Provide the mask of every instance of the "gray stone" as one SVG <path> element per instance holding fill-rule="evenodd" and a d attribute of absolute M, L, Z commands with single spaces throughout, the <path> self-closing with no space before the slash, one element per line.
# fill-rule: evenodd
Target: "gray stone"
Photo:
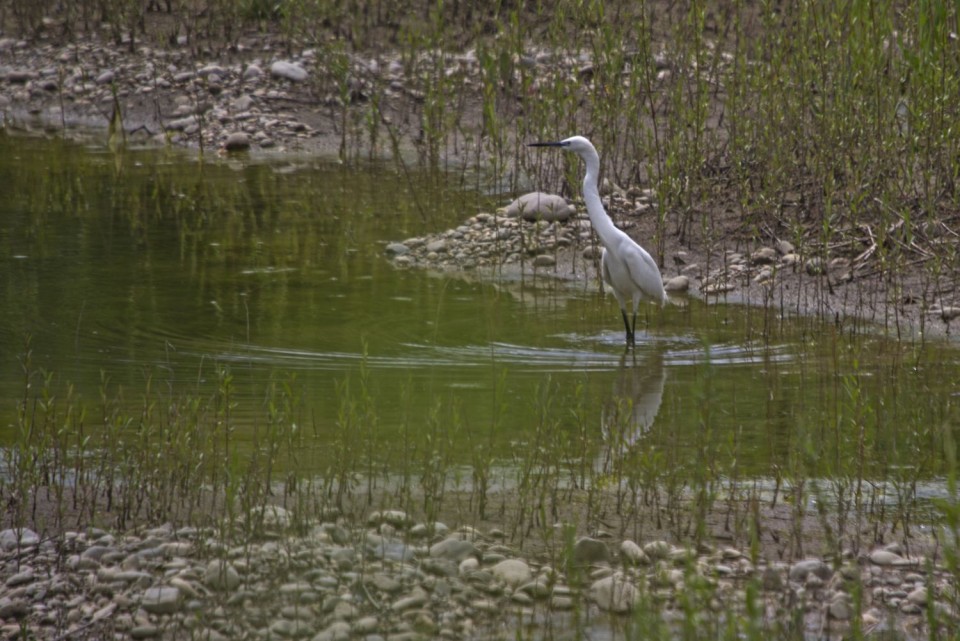
<path fill-rule="evenodd" d="M 398 256 L 407 254 L 410 250 L 408 246 L 402 243 L 393 242 L 395 243 L 390 243 L 386 246 L 385 250 L 388 255 L 394 256 Z"/>
<path fill-rule="evenodd" d="M 232 591 L 239 587 L 241 580 L 238 572 L 231 564 L 225 561 L 213 560 L 209 562 L 205 571 L 203 580 L 206 585 L 212 589 L 219 591 Z"/>
<path fill-rule="evenodd" d="M 750 257 L 750 263 L 754 265 L 766 265 L 774 263 L 777 258 L 777 253 L 775 249 L 771 247 L 763 247 L 753 252 Z"/>
<path fill-rule="evenodd" d="M 456 575 L 458 571 L 458 567 L 453 560 L 442 558 L 428 558 L 423 560 L 422 565 L 423 571 L 434 575 L 451 577 Z"/>
<path fill-rule="evenodd" d="M 198 121 L 195 115 L 190 115 L 188 116 L 168 121 L 165 128 L 170 131 L 184 131 L 197 125 Z"/>
<path fill-rule="evenodd" d="M 35 574 L 32 568 L 28 568 L 20 572 L 11 576 L 6 580 L 5 585 L 10 588 L 20 586 L 26 584 L 31 583 L 36 579 Z"/>
<path fill-rule="evenodd" d="M 113 82 L 115 78 L 115 72 L 112 70 L 107 70 L 98 75 L 94 82 L 98 85 L 108 84 Z"/>
<path fill-rule="evenodd" d="M 314 630 L 311 622 L 295 619 L 281 618 L 271 623 L 268 630 L 273 634 L 283 637 L 292 638 L 304 637 Z"/>
<path fill-rule="evenodd" d="M 926 606 L 928 602 L 928 596 L 927 587 L 922 586 L 915 589 L 908 594 L 906 598 L 909 602 L 919 606 Z"/>
<path fill-rule="evenodd" d="M 249 137 L 245 132 L 237 131 L 229 134 L 224 144 L 224 149 L 229 152 L 242 151 L 248 150 L 251 144 Z"/>
<path fill-rule="evenodd" d="M 222 77 L 227 75 L 227 73 L 221 66 L 214 64 L 208 64 L 197 71 L 197 75 L 201 77 L 217 76 Z"/>
<path fill-rule="evenodd" d="M 243 112 L 247 111 L 252 107 L 254 100 L 249 94 L 243 94 L 239 96 L 232 102 L 231 107 L 235 112 Z"/>
<path fill-rule="evenodd" d="M 267 505 L 252 509 L 249 517 L 253 523 L 258 523 L 268 530 L 284 530 L 290 527 L 293 518 L 290 512 L 286 509 L 280 506 L 274 505 Z"/>
<path fill-rule="evenodd" d="M 636 604 L 639 598 L 638 589 L 621 573 L 614 573 L 613 575 L 600 579 L 592 584 L 589 591 L 590 598 L 603 610 L 618 613 L 625 613 L 630 611 Z"/>
<path fill-rule="evenodd" d="M 852 607 L 849 601 L 849 597 L 844 593 L 840 593 L 830 602 L 828 610 L 829 616 L 834 619 L 844 621 L 848 620 L 852 617 L 853 611 Z"/>
<path fill-rule="evenodd" d="M 18 547 L 24 547 L 38 545 L 40 541 L 39 535 L 28 528 L 18 529 L 7 529 L 0 532 L 0 549 L 7 550 L 12 550 Z"/>
<path fill-rule="evenodd" d="M 427 593 L 422 588 L 415 588 L 410 594 L 397 600 L 391 605 L 391 609 L 395 612 L 400 612 L 414 608 L 418 608 L 426 604 L 429 598 Z"/>
<path fill-rule="evenodd" d="M 491 568 L 491 571 L 494 576 L 508 585 L 514 587 L 529 582 L 532 575 L 529 565 L 525 562 L 517 559 L 507 559 L 498 563 Z"/>
<path fill-rule="evenodd" d="M 408 526 L 413 522 L 406 512 L 402 510 L 384 510 L 372 512 L 368 517 L 367 521 L 369 525 L 379 525 L 385 523 L 398 528 L 404 528 Z M 441 250 L 432 250 L 436 252 Z"/>
<path fill-rule="evenodd" d="M 828 565 L 820 559 L 814 558 L 799 561 L 791 566 L 789 573 L 790 581 L 805 582 L 810 574 L 817 576 L 820 580 L 825 580 L 830 577 L 831 571 Z"/>
<path fill-rule="evenodd" d="M 11 619 L 18 619 L 22 618 L 28 614 L 29 610 L 27 602 L 21 599 L 11 599 L 8 597 L 0 597 L 0 619 L 6 620 Z"/>
<path fill-rule="evenodd" d="M 130 635 L 132 639 L 144 639 L 153 638 L 159 636 L 161 632 L 160 627 L 149 623 L 141 624 L 134 627 L 130 630 Z"/>
<path fill-rule="evenodd" d="M 376 573 L 367 580 L 367 585 L 370 585 L 382 592 L 390 593 L 394 593 L 400 590 L 403 586 L 399 581 L 386 574 L 380 573 Z"/>
<path fill-rule="evenodd" d="M 530 192 L 517 198 L 502 210 L 505 215 L 513 218 L 520 217 L 526 220 L 563 221 L 569 219 L 575 212 L 575 208 L 560 196 L 538 192 Z"/>
<path fill-rule="evenodd" d="M 576 566 L 590 566 L 609 563 L 610 559 L 610 554 L 606 545 L 601 541 L 587 537 L 582 537 L 574 543 L 573 554 L 573 561 Z"/>
<path fill-rule="evenodd" d="M 302 82 L 306 80 L 308 76 L 308 72 L 297 64 L 286 61 L 276 61 L 271 66 L 270 71 L 273 76 L 286 79 L 295 82 Z"/>
<path fill-rule="evenodd" d="M 7 81 L 11 83 L 24 84 L 31 80 L 35 79 L 39 76 L 35 72 L 28 70 L 18 69 L 8 70 L 6 77 Z"/>
<path fill-rule="evenodd" d="M 783 579 L 780 571 L 772 567 L 767 567 L 763 570 L 762 577 L 762 586 L 764 590 L 772 592 L 780 592 L 783 588 Z"/>
<path fill-rule="evenodd" d="M 471 556 L 475 557 L 479 557 L 479 552 L 474 544 L 469 541 L 465 541 L 452 537 L 443 540 L 430 547 L 429 554 L 431 557 L 448 559 L 458 563 Z"/>
<path fill-rule="evenodd" d="M 245 80 L 252 80 L 257 79 L 262 76 L 263 72 L 259 66 L 255 64 L 251 64 L 245 68 L 242 74 L 242 78 Z"/>
<path fill-rule="evenodd" d="M 891 551 L 884 549 L 879 549 L 871 552 L 869 558 L 872 563 L 883 566 L 889 565 L 893 565 L 898 562 L 903 561 L 903 557 Z"/>
<path fill-rule="evenodd" d="M 141 602 L 141 607 L 147 612 L 153 614 L 173 614 L 180 610 L 181 606 L 181 596 L 180 591 L 177 587 L 163 586 L 148 588 L 144 593 Z"/>
<path fill-rule="evenodd" d="M 554 256 L 546 254 L 542 254 L 535 257 L 533 264 L 536 267 L 551 267 L 556 265 L 556 260 Z"/>
<path fill-rule="evenodd" d="M 344 621 L 335 621 L 322 631 L 313 637 L 311 641 L 347 641 L 350 637 L 351 631 L 350 624 Z"/>
<path fill-rule="evenodd" d="M 672 553 L 672 547 L 668 542 L 661 540 L 652 541 L 644 545 L 643 548 L 644 553 L 651 559 L 665 559 Z"/>
<path fill-rule="evenodd" d="M 664 284 L 664 289 L 669 292 L 685 292 L 689 290 L 690 281 L 688 277 L 684 275 L 680 275 L 668 279 Z"/>
<path fill-rule="evenodd" d="M 785 240 L 779 240 L 775 245 L 776 251 L 785 256 L 786 255 L 795 253 L 796 249 L 794 245 L 790 242 Z"/>
<path fill-rule="evenodd" d="M 523 591 L 536 598 L 545 598 L 551 595 L 553 591 L 552 581 L 547 576 L 541 575 L 532 581 L 518 588 L 518 591 Z"/>

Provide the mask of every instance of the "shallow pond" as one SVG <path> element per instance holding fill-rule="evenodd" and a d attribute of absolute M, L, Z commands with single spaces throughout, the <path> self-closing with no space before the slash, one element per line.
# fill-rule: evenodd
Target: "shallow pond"
<path fill-rule="evenodd" d="M 170 422 L 170 407 L 220 395 L 237 457 L 262 445 L 266 428 L 278 429 L 277 469 L 322 476 L 353 466 L 354 471 L 415 476 L 423 484 L 429 475 L 461 475 L 465 486 L 483 478 L 493 488 L 522 482 L 525 469 L 553 467 L 566 485 L 597 475 L 651 475 L 682 488 L 708 487 L 719 495 L 727 481 L 778 491 L 781 482 L 807 478 L 872 489 L 875 500 L 899 503 L 941 494 L 953 446 L 960 372 L 953 346 L 898 343 L 870 333 L 851 335 L 813 319 L 781 319 L 774 310 L 688 301 L 659 310 L 644 309 L 636 352 L 626 355 L 616 303 L 590 282 L 565 283 L 549 278 L 501 280 L 471 273 L 448 275 L 394 269 L 384 256 L 384 243 L 451 227 L 499 202 L 432 175 L 385 165 L 347 167 L 310 158 L 204 161 L 180 152 L 147 150 L 116 153 L 44 139 L 0 135 L 0 437 L 9 446 L 22 436 L 23 409 L 48 396 L 85 411 L 84 426 L 95 431 L 107 405 Z"/>

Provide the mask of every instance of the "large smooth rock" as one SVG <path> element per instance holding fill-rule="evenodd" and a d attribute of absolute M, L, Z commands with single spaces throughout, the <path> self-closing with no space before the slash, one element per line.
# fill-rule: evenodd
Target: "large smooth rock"
<path fill-rule="evenodd" d="M 222 591 L 231 591 L 236 589 L 241 584 L 241 579 L 236 569 L 229 562 L 217 560 L 212 560 L 209 563 L 204 574 L 203 582 L 213 590 Z"/>
<path fill-rule="evenodd" d="M 496 564 L 490 569 L 493 575 L 508 585 L 512 587 L 527 583 L 531 578 L 532 574 L 529 566 L 526 562 L 516 559 L 507 559 Z"/>
<path fill-rule="evenodd" d="M 573 561 L 576 566 L 590 566 L 609 563 L 610 559 L 610 554 L 606 545 L 601 541 L 587 537 L 582 537 L 574 543 L 573 554 Z"/>
<path fill-rule="evenodd" d="M 458 563 L 469 557 L 476 557 L 479 553 L 475 545 L 469 541 L 464 541 L 453 537 L 442 540 L 430 547 L 429 554 L 431 557 L 448 559 Z"/>
<path fill-rule="evenodd" d="M 596 603 L 598 607 L 604 610 L 617 613 L 625 613 L 630 611 L 636 604 L 639 598 L 639 593 L 636 587 L 621 573 L 615 573 L 610 576 L 601 579 L 592 584 L 589 591 L 590 598 Z"/>
<path fill-rule="evenodd" d="M 791 566 L 789 573 L 789 577 L 791 581 L 800 582 L 804 582 L 811 573 L 826 581 L 832 573 L 829 566 L 823 560 L 814 558 L 799 561 Z"/>
<path fill-rule="evenodd" d="M 146 612 L 154 614 L 172 614 L 178 611 L 181 606 L 181 595 L 178 588 L 169 586 L 159 586 L 150 588 L 145 591 L 141 602 L 141 606 Z"/>
<path fill-rule="evenodd" d="M 869 556 L 871 562 L 877 565 L 893 565 L 898 562 L 904 560 L 900 555 L 885 549 L 879 549 L 871 552 Z"/>
<path fill-rule="evenodd" d="M 224 143 L 224 149 L 229 152 L 244 151 L 249 149 L 251 145 L 249 137 L 245 132 L 238 131 L 230 133 Z"/>
<path fill-rule="evenodd" d="M 18 547 L 33 546 L 39 544 L 40 539 L 37 533 L 27 528 L 17 530 L 7 529 L 0 532 L 0 549 L 7 550 L 12 550 Z"/>
<path fill-rule="evenodd" d="M 521 217 L 526 220 L 563 221 L 569 219 L 576 209 L 559 195 L 548 194 L 541 192 L 530 192 L 519 197 L 504 208 L 503 213 L 510 217 Z"/>
<path fill-rule="evenodd" d="M 621 556 L 624 561 L 635 565 L 643 563 L 648 563 L 649 559 L 640 546 L 632 540 L 625 540 L 621 543 L 620 550 Z"/>
<path fill-rule="evenodd" d="M 273 76 L 283 78 L 295 82 L 302 82 L 306 80 L 308 76 L 308 72 L 297 64 L 286 61 L 276 61 L 271 66 L 270 71 Z"/>
<path fill-rule="evenodd" d="M 689 278 L 683 274 L 669 279 L 664 283 L 665 290 L 669 292 L 685 292 L 689 290 L 690 282 Z"/>

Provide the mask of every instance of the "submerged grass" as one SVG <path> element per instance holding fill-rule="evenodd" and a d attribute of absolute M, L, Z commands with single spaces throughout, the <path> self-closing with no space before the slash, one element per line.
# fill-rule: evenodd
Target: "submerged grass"
<path fill-rule="evenodd" d="M 46 537 L 92 525 L 126 528 L 161 522 L 211 525 L 223 540 L 259 535 L 269 504 L 290 508 L 295 529 L 335 513 L 360 523 L 371 509 L 400 507 L 424 522 L 451 521 L 504 530 L 509 541 L 555 567 L 570 567 L 571 585 L 577 585 L 571 558 L 575 537 L 604 530 L 639 541 L 662 538 L 713 546 L 718 538 L 742 549 L 755 563 L 817 555 L 841 563 L 886 542 L 900 541 L 909 551 L 957 570 L 957 517 L 955 406 L 934 417 L 911 410 L 890 417 L 855 357 L 839 363 L 850 372 L 816 390 L 825 396 L 827 417 L 800 411 L 790 434 L 789 456 L 772 480 L 754 475 L 737 455 L 745 447 L 736 431 L 719 430 L 714 400 L 724 392 L 716 369 L 705 359 L 697 382 L 695 443 L 680 444 L 676 435 L 650 433 L 641 441 L 631 439 L 636 427 L 631 398 L 615 398 L 605 410 L 603 435 L 594 434 L 582 389 L 562 394 L 555 381 L 544 379 L 536 394 L 537 426 L 509 441 L 510 457 L 498 450 L 502 416 L 511 412 L 503 373 L 490 401 L 497 406 L 489 425 L 472 425 L 455 396 L 440 397 L 419 416 L 413 407 L 407 420 L 423 428 L 404 429 L 402 442 L 395 442 L 379 428 L 375 374 L 363 363 L 336 388 L 341 407 L 336 430 L 312 429 L 302 401 L 308 392 L 294 376 L 279 375 L 264 383 L 263 398 L 252 413 L 235 397 L 230 369 L 214 365 L 215 381 L 204 388 L 176 389 L 147 376 L 143 390 L 132 394 L 104 377 L 97 404 L 90 406 L 54 374 L 33 367 L 29 343 L 20 358 L 24 383 L 15 441 L 4 448 L 0 490 L 5 506 L 4 526 L 34 528 Z M 773 618 L 761 577 L 748 578 L 742 610 L 728 611 L 692 557 L 644 583 L 633 614 L 622 622 L 627 638 L 802 638 L 804 613 L 801 603 L 784 601 Z M 684 583 L 670 621 L 664 621 L 659 588 L 682 579 Z M 945 477 L 949 498 L 931 503 L 919 497 L 918 483 Z M 939 611 L 931 614 L 930 629 L 956 632 L 953 621 Z M 315 470 L 319 456 L 330 462 L 320 475 Z M 866 638 L 856 625 L 845 638 Z"/>

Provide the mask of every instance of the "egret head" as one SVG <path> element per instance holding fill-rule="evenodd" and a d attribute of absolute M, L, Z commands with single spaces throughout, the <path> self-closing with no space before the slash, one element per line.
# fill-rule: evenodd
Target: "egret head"
<path fill-rule="evenodd" d="M 597 155 L 596 150 L 592 144 L 587 138 L 580 136 L 573 136 L 557 142 L 543 142 L 531 143 L 527 146 L 536 147 L 558 147 L 562 149 L 576 153 L 582 157 L 586 157 L 585 154 L 592 155 Z"/>

